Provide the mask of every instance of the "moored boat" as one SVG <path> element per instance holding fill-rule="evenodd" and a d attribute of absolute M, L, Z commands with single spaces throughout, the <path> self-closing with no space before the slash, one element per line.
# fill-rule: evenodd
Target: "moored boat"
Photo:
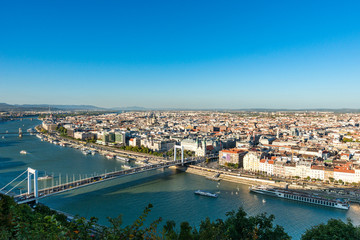
<path fill-rule="evenodd" d="M 131 169 L 132 167 L 128 165 L 123 165 L 122 168 L 125 169 Z"/>
<path fill-rule="evenodd" d="M 350 208 L 350 204 L 348 200 L 342 199 L 328 198 L 324 198 L 314 194 L 301 192 L 287 189 L 278 188 L 274 188 L 267 186 L 253 186 L 249 188 L 251 192 L 267 195 L 275 197 L 287 199 L 297 201 L 314 204 L 323 206 L 330 207 L 347 210 Z"/>
<path fill-rule="evenodd" d="M 48 180 L 53 178 L 53 177 L 49 175 L 44 175 L 46 176 L 38 177 L 38 180 Z"/>
<path fill-rule="evenodd" d="M 124 162 L 128 162 L 131 160 L 129 159 L 124 157 L 118 156 L 116 156 L 116 159 Z"/>

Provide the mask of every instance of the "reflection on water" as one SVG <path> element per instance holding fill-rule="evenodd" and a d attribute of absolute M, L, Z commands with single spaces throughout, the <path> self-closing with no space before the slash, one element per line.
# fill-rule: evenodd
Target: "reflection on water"
<path fill-rule="evenodd" d="M 179 226 L 181 221 L 189 221 L 191 225 L 198 225 L 207 215 L 213 220 L 219 218 L 225 218 L 225 213 L 243 206 L 248 214 L 253 215 L 265 212 L 275 215 L 275 223 L 283 226 L 288 233 L 296 239 L 308 228 L 314 225 L 325 222 L 331 218 L 339 218 L 343 220 L 350 218 L 356 224 L 360 224 L 360 205 L 353 204 L 348 211 L 318 206 L 261 195 L 254 194 L 249 192 L 248 186 L 234 183 L 210 181 L 200 176 L 169 170 L 163 172 L 159 170 L 100 183 L 71 191 L 41 200 L 51 207 L 73 214 L 88 217 L 94 216 L 98 217 L 101 224 L 107 224 L 106 216 L 114 217 L 122 213 L 125 225 L 132 223 L 140 215 L 147 204 L 152 203 L 154 207 L 147 221 L 150 222 L 162 216 L 164 222 L 171 219 L 176 220 Z M 85 156 L 78 150 L 57 146 L 46 142 L 42 142 L 34 136 L 25 135 L 22 140 L 13 135 L 0 140 L 0 186 L 4 185 L 23 171 L 29 166 L 36 169 L 50 173 L 62 174 L 64 180 L 67 173 L 69 177 L 74 175 L 98 173 L 121 168 L 121 163 L 115 160 L 110 160 L 98 155 L 93 156 L 89 155 Z M 215 199 L 196 195 L 192 192 L 199 189 L 219 193 L 219 197 Z M 19 122 L 0 123 L 0 132 L 19 128 Z M 20 123 L 25 125 L 23 131 L 39 122 L 25 120 Z M 18 154 L 21 150 L 25 150 L 30 154 L 24 155 Z"/>

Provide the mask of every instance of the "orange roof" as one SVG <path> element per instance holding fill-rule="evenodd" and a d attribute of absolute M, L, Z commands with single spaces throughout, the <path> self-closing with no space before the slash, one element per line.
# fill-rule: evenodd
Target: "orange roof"
<path fill-rule="evenodd" d="M 269 160 L 268 163 L 269 164 L 274 164 L 274 161 L 273 160 Z"/>
<path fill-rule="evenodd" d="M 264 159 L 260 160 L 261 163 L 265 163 L 266 161 L 266 159 Z"/>
<path fill-rule="evenodd" d="M 242 150 L 235 148 L 230 149 L 222 150 L 222 152 L 231 153 L 237 153 L 244 152 L 244 150 Z"/>
<path fill-rule="evenodd" d="M 324 167 L 322 166 L 318 166 L 314 165 L 310 167 L 312 168 L 310 169 L 324 170 Z"/>
<path fill-rule="evenodd" d="M 344 168 L 338 169 L 335 168 L 334 171 L 337 172 L 351 173 L 355 173 L 355 170 L 343 169 Z"/>

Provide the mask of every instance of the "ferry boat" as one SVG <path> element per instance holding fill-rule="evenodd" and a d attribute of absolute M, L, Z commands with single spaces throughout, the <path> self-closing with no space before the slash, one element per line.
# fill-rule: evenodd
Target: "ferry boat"
<path fill-rule="evenodd" d="M 118 156 L 116 156 L 116 159 L 121 161 L 128 162 L 131 160 L 129 159 L 124 157 Z"/>
<path fill-rule="evenodd" d="M 49 175 L 44 175 L 46 176 L 38 177 L 38 180 L 48 180 L 53 178 L 53 177 Z"/>
<path fill-rule="evenodd" d="M 27 151 L 23 150 L 22 150 L 21 149 L 20 154 L 25 154 L 23 155 L 27 154 Z"/>
<path fill-rule="evenodd" d="M 216 198 L 218 197 L 218 195 L 214 193 L 207 192 L 205 191 L 197 190 L 193 192 L 198 195 L 211 197 Z"/>
<path fill-rule="evenodd" d="M 267 195 L 275 197 L 287 199 L 297 201 L 314 204 L 323 206 L 330 207 L 347 210 L 350 208 L 350 204 L 348 200 L 340 199 L 330 199 L 321 197 L 313 194 L 300 192 L 288 189 L 274 188 L 267 186 L 253 186 L 249 188 L 251 192 Z"/>

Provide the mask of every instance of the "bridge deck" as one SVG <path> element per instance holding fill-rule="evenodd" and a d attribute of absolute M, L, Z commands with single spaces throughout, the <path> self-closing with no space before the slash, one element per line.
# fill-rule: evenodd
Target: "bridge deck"
<path fill-rule="evenodd" d="M 38 191 L 38 196 L 39 197 L 35 198 L 34 193 L 28 194 L 27 193 L 15 196 L 15 201 L 21 204 L 24 203 L 30 202 L 53 195 L 74 189 L 87 186 L 108 180 L 140 173 L 144 172 L 163 168 L 167 168 L 172 166 L 181 165 L 182 163 L 180 159 L 176 161 L 172 161 L 155 164 L 137 167 L 129 169 L 112 172 L 79 180 L 69 183 L 67 183 L 48 188 L 42 189 Z M 184 164 L 197 163 L 201 162 L 205 160 L 205 157 L 200 159 L 188 159 L 184 160 Z"/>

